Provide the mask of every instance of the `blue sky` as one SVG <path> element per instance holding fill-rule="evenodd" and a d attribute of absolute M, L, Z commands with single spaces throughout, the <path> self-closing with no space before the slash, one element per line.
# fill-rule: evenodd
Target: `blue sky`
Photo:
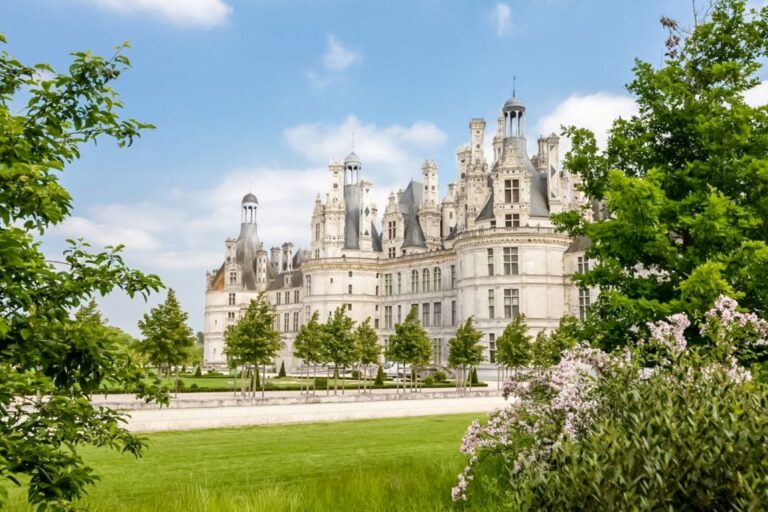
<path fill-rule="evenodd" d="M 65 171 L 63 181 L 75 197 L 74 217 L 52 232 L 44 245 L 50 253 L 61 249 L 63 238 L 84 236 L 95 245 L 125 242 L 128 262 L 156 274 L 177 291 L 195 330 L 202 329 L 205 271 L 221 264 L 224 238 L 238 234 L 240 197 L 250 189 L 260 198 L 260 234 L 267 247 L 291 240 L 306 247 L 314 196 L 325 189 L 325 167 L 329 159 L 342 159 L 354 144 L 364 163 L 364 174 L 375 183 L 380 210 L 389 190 L 405 186 L 411 177 L 418 178 L 423 158 L 438 160 L 442 188 L 455 177 L 455 149 L 466 140 L 468 119 L 483 116 L 492 128 L 497 112 L 512 91 L 512 77 L 517 75 L 517 92 L 528 107 L 529 143 L 542 132 L 558 131 L 560 124 L 578 123 L 603 133 L 614 117 L 631 113 L 634 105 L 624 89 L 635 57 L 660 63 L 665 35 L 657 20 L 663 14 L 687 23 L 691 18 L 688 0 L 549 0 L 483 1 L 413 0 L 378 2 L 315 0 L 0 0 L 0 31 L 8 37 L 7 51 L 27 62 L 48 62 L 61 70 L 69 63 L 68 52 L 89 49 L 107 56 L 115 44 L 130 40 L 133 66 L 115 85 L 126 105 L 125 114 L 157 125 L 130 149 L 120 150 L 108 141 L 84 149 L 82 159 Z M 115 324 L 136 334 L 136 322 L 150 305 L 115 295 L 101 301 L 106 316 Z"/>

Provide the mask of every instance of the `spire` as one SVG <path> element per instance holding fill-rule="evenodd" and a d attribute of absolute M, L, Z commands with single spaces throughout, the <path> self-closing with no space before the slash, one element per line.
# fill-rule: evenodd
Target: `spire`
<path fill-rule="evenodd" d="M 513 98 L 516 97 L 516 76 L 513 75 L 513 92 L 512 96 Z"/>

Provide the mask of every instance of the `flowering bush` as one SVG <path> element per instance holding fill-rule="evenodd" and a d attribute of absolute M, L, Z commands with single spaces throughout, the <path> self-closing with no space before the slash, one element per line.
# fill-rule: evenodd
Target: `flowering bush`
<path fill-rule="evenodd" d="M 609 355 L 584 343 L 564 352 L 560 363 L 543 373 L 513 378 L 504 384 L 504 394 L 511 405 L 490 414 L 487 424 L 472 422 L 460 447 L 469 460 L 451 494 L 456 502 L 483 503 L 484 510 L 504 506 L 514 510 L 621 509 L 686 509 L 690 510 L 761 509 L 768 500 L 768 399 L 764 387 L 752 381 L 751 373 L 737 362 L 764 349 L 768 323 L 751 313 L 741 313 L 735 300 L 721 296 L 698 328 L 708 344 L 690 347 L 684 333 L 692 325 L 687 315 L 679 314 L 644 327 L 644 341 L 621 354 Z"/>

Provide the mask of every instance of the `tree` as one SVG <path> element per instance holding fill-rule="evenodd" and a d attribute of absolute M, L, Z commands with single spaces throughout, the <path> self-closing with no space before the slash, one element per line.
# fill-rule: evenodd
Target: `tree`
<path fill-rule="evenodd" d="M 118 117 L 123 105 L 111 85 L 129 66 L 129 60 L 121 53 L 122 45 L 110 60 L 85 52 L 75 53 L 67 73 L 57 73 L 46 64 L 25 65 L 4 51 L 0 55 L 0 268 L 0 418 L 0 476 L 17 483 L 22 477 L 28 484 L 28 500 L 33 505 L 67 509 L 97 478 L 78 454 L 82 445 L 107 446 L 140 456 L 145 443 L 123 428 L 124 414 L 106 407 L 94 406 L 87 398 L 108 383 L 146 399 L 167 403 L 167 393 L 144 379 L 143 370 L 96 323 L 70 315 L 93 297 L 121 289 L 130 297 L 145 296 L 161 287 L 160 279 L 125 266 L 119 245 L 95 253 L 85 241 L 71 241 L 57 262 L 46 260 L 37 239 L 71 215 L 72 197 L 59 181 L 60 172 L 80 156 L 80 145 L 106 137 L 114 139 L 120 146 L 130 145 L 150 125 Z"/>
<path fill-rule="evenodd" d="M 614 122 L 604 152 L 598 149 L 594 135 L 589 130 L 573 127 L 564 129 L 574 145 L 565 158 L 565 166 L 581 180 L 581 187 L 589 199 L 604 205 L 606 217 L 590 222 L 584 212 L 565 212 L 555 217 L 558 226 L 573 236 L 587 236 L 592 242 L 586 256 L 597 261 L 593 268 L 574 277 L 578 285 L 599 288 L 600 296 L 591 307 L 582 338 L 595 340 L 608 350 L 626 343 L 630 329 L 681 311 L 698 320 L 720 294 L 738 297 L 744 306 L 761 311 L 768 309 L 768 203 L 765 199 L 768 185 L 768 105 L 752 106 L 745 101 L 745 94 L 761 82 L 757 73 L 768 53 L 768 6 L 746 13 L 745 0 L 716 0 L 711 7 L 711 14 L 688 31 L 666 16 L 660 20 L 669 33 L 666 56 L 660 68 L 637 59 L 628 89 L 635 96 L 639 113 Z"/>
<path fill-rule="evenodd" d="M 139 322 L 139 328 L 144 338 L 141 342 L 141 348 L 152 363 L 157 365 L 159 374 L 162 364 L 166 365 L 168 378 L 170 379 L 172 368 L 176 368 L 177 378 L 179 367 L 193 358 L 196 339 L 191 328 L 187 324 L 188 314 L 182 310 L 173 289 L 169 289 L 165 302 L 151 309 Z"/>
<path fill-rule="evenodd" d="M 427 364 L 431 355 L 431 344 L 428 335 L 418 319 L 416 308 L 412 308 L 402 323 L 395 325 L 395 333 L 390 337 L 386 356 L 388 360 L 404 365 L 404 377 L 407 370 L 407 365 L 411 364 L 412 376 L 418 366 Z M 415 384 L 412 378 L 412 390 Z"/>
<path fill-rule="evenodd" d="M 281 365 L 278 374 L 277 378 L 284 378 L 286 377 L 286 373 L 284 361 L 281 361 Z"/>
<path fill-rule="evenodd" d="M 284 346 L 279 332 L 274 328 L 275 322 L 275 313 L 272 307 L 267 301 L 262 292 L 256 299 L 251 300 L 246 311 L 236 324 L 228 327 L 224 335 L 225 349 L 225 354 L 241 364 L 253 366 L 254 374 L 258 373 L 260 366 L 262 373 L 261 383 L 262 399 L 265 395 L 266 377 L 266 365 L 272 363 L 279 351 Z M 251 381 L 251 396 L 255 399 L 256 381 L 255 374 Z M 242 374 L 246 374 L 247 368 L 243 368 Z"/>
<path fill-rule="evenodd" d="M 334 364 L 336 373 L 339 367 L 345 368 L 348 365 L 352 364 L 357 358 L 355 338 L 353 331 L 354 321 L 346 315 L 346 307 L 342 305 L 335 310 L 332 316 L 324 326 L 325 335 L 323 338 L 324 343 L 323 352 L 323 358 L 326 362 Z M 338 388 L 338 377 L 334 381 L 334 394 L 337 394 Z M 342 387 L 342 395 L 344 392 L 344 387 Z"/>
<path fill-rule="evenodd" d="M 307 324 L 302 325 L 294 341 L 294 356 L 302 360 L 306 369 L 307 379 L 309 379 L 309 365 L 313 365 L 313 393 L 315 390 L 314 381 L 317 371 L 317 365 L 323 363 L 323 355 L 324 339 L 326 335 L 325 329 L 319 322 L 319 313 L 315 311 Z M 307 381 L 307 393 L 309 390 L 309 380 Z"/>
<path fill-rule="evenodd" d="M 511 368 L 515 368 L 515 378 L 517 375 L 517 369 L 529 364 L 532 356 L 531 351 L 531 341 L 532 337 L 528 333 L 528 329 L 525 319 L 525 315 L 521 314 L 514 317 L 514 319 L 508 324 L 503 333 L 497 340 L 497 350 L 496 357 L 497 363 L 501 365 L 506 369 Z"/>
<path fill-rule="evenodd" d="M 367 318 L 363 323 L 358 326 L 355 332 L 356 352 L 358 356 L 358 360 L 362 368 L 363 386 L 364 392 L 367 388 L 367 381 L 369 366 L 378 362 L 380 353 L 380 348 L 378 342 L 378 337 L 375 330 L 370 326 L 370 318 Z"/>
<path fill-rule="evenodd" d="M 484 334 L 473 327 L 473 317 L 469 317 L 465 323 L 458 328 L 455 336 L 449 340 L 449 348 L 448 361 L 451 366 L 457 370 L 457 389 L 464 390 L 469 376 L 467 370 L 477 365 L 484 360 L 482 354 L 483 349 L 479 342 Z"/>

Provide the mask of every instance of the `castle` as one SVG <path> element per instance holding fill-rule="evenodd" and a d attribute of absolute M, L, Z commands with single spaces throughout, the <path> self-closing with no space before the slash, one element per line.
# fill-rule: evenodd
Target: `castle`
<path fill-rule="evenodd" d="M 566 313 L 583 317 L 595 291 L 572 285 L 570 276 L 590 263 L 585 258 L 586 240 L 573 239 L 555 230 L 549 215 L 581 206 L 586 200 L 576 186 L 576 178 L 560 168 L 559 139 L 555 134 L 539 138 L 537 155 L 528 157 L 525 135 L 526 106 L 514 96 L 501 108 L 492 142 L 493 162 L 487 162 L 484 150 L 486 123 L 482 118 L 469 121 L 470 143 L 457 149 L 458 174 L 442 201 L 438 197 L 439 169 L 434 161 L 424 161 L 421 181 L 412 181 L 401 191 L 389 195 L 383 214 L 381 234 L 376 228 L 378 209 L 372 198 L 372 183 L 362 178 L 363 162 L 353 151 L 341 162 L 330 162 L 325 200 L 316 199 L 311 221 L 311 245 L 309 250 L 296 250 L 290 241 L 267 252 L 257 234 L 257 197 L 250 193 L 242 199 L 241 231 L 237 239 L 227 239 L 224 264 L 206 275 L 204 362 L 210 367 L 226 364 L 223 335 L 227 326 L 236 323 L 250 301 L 263 291 L 277 312 L 277 327 L 283 334 L 286 347 L 278 357 L 291 369 L 301 364 L 292 357 L 292 342 L 301 325 L 317 310 L 323 322 L 341 305 L 357 323 L 370 317 L 384 348 L 395 327 L 413 307 L 433 341 L 433 365 L 446 365 L 448 342 L 459 324 L 472 315 L 476 328 L 484 332 L 485 364 L 490 366 L 495 360 L 496 339 L 515 315 L 524 313 L 531 331 L 552 330 Z"/>

